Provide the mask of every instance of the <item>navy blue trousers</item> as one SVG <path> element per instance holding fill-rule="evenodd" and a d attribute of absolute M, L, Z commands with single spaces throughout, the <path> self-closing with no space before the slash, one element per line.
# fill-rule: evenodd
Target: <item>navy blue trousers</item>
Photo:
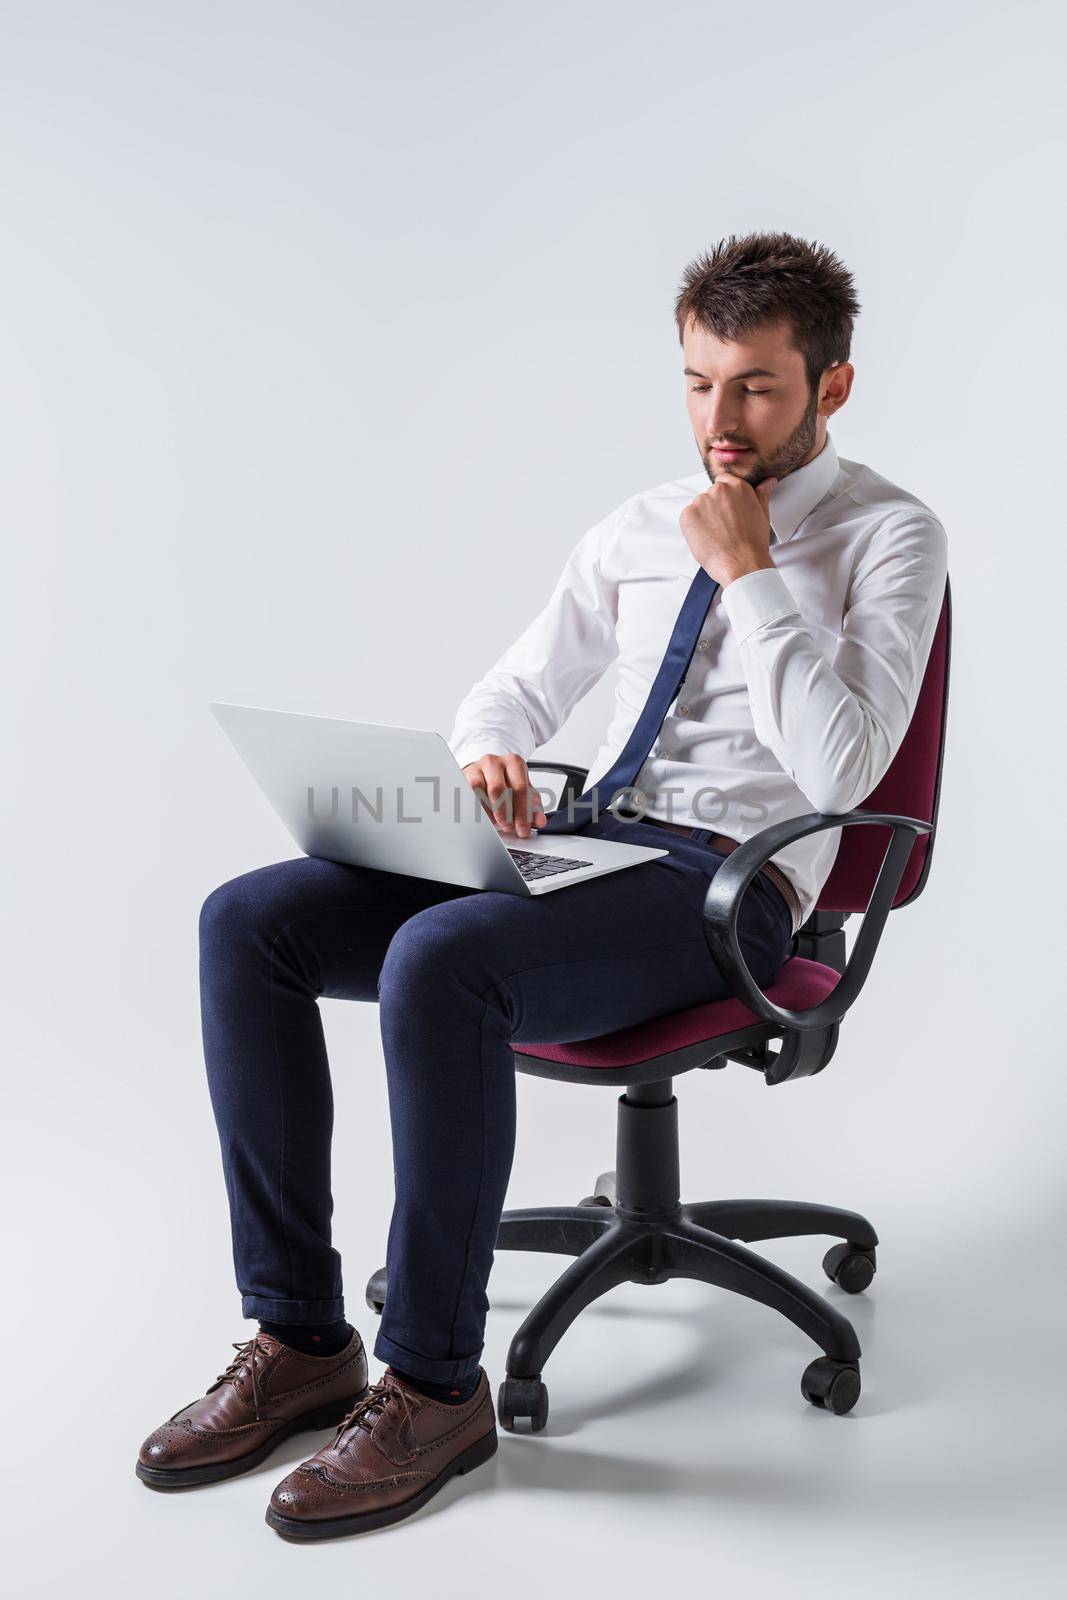
<path fill-rule="evenodd" d="M 387 1242 L 388 1296 L 373 1354 L 417 1376 L 442 1383 L 472 1375 L 480 1364 L 496 1235 L 516 1141 L 513 1042 L 571 1042 L 728 995 L 702 934 L 701 911 L 708 883 L 724 856 L 706 843 L 707 830 L 691 838 L 645 823 L 601 816 L 590 832 L 669 850 L 663 858 L 538 898 L 483 892 L 304 856 L 241 875 L 211 892 L 201 911 L 201 993 L 205 1056 L 229 1202 L 235 1267 L 244 1316 L 294 1325 L 343 1318 L 341 1259 L 331 1240 L 332 1083 L 317 1002 L 321 995 L 378 1004 L 387 1078 L 396 1193 Z M 759 875 L 745 896 L 740 924 L 741 944 L 756 980 L 766 987 L 785 959 L 791 936 L 790 913 L 778 888 Z"/>

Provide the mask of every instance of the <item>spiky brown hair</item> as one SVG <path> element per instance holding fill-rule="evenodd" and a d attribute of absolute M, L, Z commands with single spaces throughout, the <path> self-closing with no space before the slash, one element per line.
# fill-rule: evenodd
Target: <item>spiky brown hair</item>
<path fill-rule="evenodd" d="M 784 322 L 790 327 L 792 342 L 804 358 L 809 386 L 814 392 L 826 367 L 849 359 L 853 322 L 860 309 L 851 273 L 828 247 L 782 232 L 757 232 L 742 236 L 732 234 L 686 266 L 674 308 L 680 343 L 689 319 L 721 340 L 734 341 L 769 323 Z"/>

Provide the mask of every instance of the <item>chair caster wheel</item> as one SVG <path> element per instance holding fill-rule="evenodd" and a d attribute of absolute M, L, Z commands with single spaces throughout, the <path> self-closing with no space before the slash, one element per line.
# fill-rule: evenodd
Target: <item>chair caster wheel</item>
<path fill-rule="evenodd" d="M 368 1280 L 365 1295 L 367 1307 L 375 1314 L 380 1316 L 383 1312 L 387 1289 L 387 1270 L 383 1267 L 374 1273 Z"/>
<path fill-rule="evenodd" d="M 829 1250 L 823 1260 L 823 1268 L 829 1278 L 847 1293 L 856 1294 L 867 1289 L 875 1276 L 876 1261 L 874 1248 L 867 1249 L 843 1242 Z"/>
<path fill-rule="evenodd" d="M 600 1206 L 613 1207 L 617 1199 L 616 1174 L 613 1170 L 599 1174 L 595 1182 L 593 1193 L 578 1202 L 579 1206 Z"/>
<path fill-rule="evenodd" d="M 514 1432 L 516 1420 L 523 1417 L 530 1418 L 530 1432 L 538 1432 L 543 1430 L 547 1421 L 549 1407 L 547 1389 L 538 1376 L 533 1378 L 508 1378 L 500 1385 L 497 1408 L 499 1421 L 506 1431 Z"/>
<path fill-rule="evenodd" d="M 810 1364 L 803 1375 L 801 1386 L 803 1397 L 814 1405 L 838 1415 L 847 1414 L 855 1405 L 862 1389 L 858 1365 L 821 1357 Z"/>

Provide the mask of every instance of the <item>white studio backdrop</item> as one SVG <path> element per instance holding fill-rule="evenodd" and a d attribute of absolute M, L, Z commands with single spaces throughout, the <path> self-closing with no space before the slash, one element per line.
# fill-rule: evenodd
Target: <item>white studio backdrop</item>
<path fill-rule="evenodd" d="M 1034 1523 L 1017 1547 L 1041 1559 L 1050 1397 L 1058 1356 L 1048 1263 L 1063 1194 L 1063 842 L 1062 211 L 1053 199 L 1062 153 L 1062 14 L 1049 2 L 896 4 L 544 3 L 527 11 L 487 4 L 5 2 L 0 5 L 2 204 L 0 391 L 4 802 L 5 1269 L 13 1504 L 38 1541 L 21 1592 L 48 1592 L 47 1563 L 76 1563 L 101 1535 L 80 1494 L 73 1544 L 45 1551 L 56 1500 L 32 1475 L 62 1461 L 62 1423 L 92 1381 L 99 1504 L 120 1493 L 128 1538 L 167 1539 L 167 1511 L 133 1499 L 136 1445 L 246 1328 L 233 1290 L 221 1173 L 200 1056 L 196 963 L 197 910 L 215 884 L 296 850 L 207 713 L 213 697 L 449 731 L 459 698 L 541 606 L 580 534 L 629 494 L 700 465 L 686 417 L 671 303 L 684 263 L 726 233 L 779 227 L 831 245 L 856 274 L 855 391 L 830 426 L 837 448 L 920 495 L 947 526 L 954 602 L 953 676 L 939 836 L 927 892 L 890 921 L 876 965 L 825 1075 L 772 1093 L 741 1069 L 680 1080 L 685 1196 L 778 1193 L 866 1209 L 913 1273 L 910 1369 L 935 1394 L 972 1338 L 1010 1480 L 1027 1486 Z M 335 1076 L 337 1225 L 353 1319 L 372 1337 L 361 1286 L 382 1259 L 392 1186 L 384 1076 L 373 1007 L 324 1006 Z M 576 1200 L 613 1158 L 614 1092 L 523 1079 L 511 1205 Z M 611 700 L 610 673 L 548 747 L 566 760 L 588 761 Z M 507 1262 L 495 1358 L 552 1269 Z M 620 1590 L 645 1568 L 625 1542 L 590 1570 Z M 997 1356 L 1031 1365 L 996 1409 Z M 136 1563 L 112 1550 L 112 1592 L 138 1592 Z M 272 1594 L 266 1534 L 252 1528 L 259 1593 Z M 945 1306 L 938 1349 L 926 1348 L 925 1306 Z M 603 1354 L 601 1418 L 611 1414 L 611 1351 Z M 363 1563 L 398 1559 L 380 1540 Z M 977 1565 L 960 1592 L 985 1593 Z"/>

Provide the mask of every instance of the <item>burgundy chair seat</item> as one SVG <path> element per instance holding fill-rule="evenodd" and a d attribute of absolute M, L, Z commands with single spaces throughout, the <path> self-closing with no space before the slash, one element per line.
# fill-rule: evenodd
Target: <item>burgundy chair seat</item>
<path fill-rule="evenodd" d="M 628 1027 L 599 1037 L 568 1043 L 514 1043 L 514 1050 L 522 1055 L 580 1067 L 614 1069 L 645 1062 L 692 1044 L 715 1039 L 761 1023 L 762 1019 L 740 1000 L 731 998 L 704 1004 Z M 840 977 L 837 971 L 821 963 L 795 956 L 783 965 L 774 983 L 765 991 L 772 1001 L 789 1009 L 804 1010 L 820 1002 L 830 994 Z"/>

